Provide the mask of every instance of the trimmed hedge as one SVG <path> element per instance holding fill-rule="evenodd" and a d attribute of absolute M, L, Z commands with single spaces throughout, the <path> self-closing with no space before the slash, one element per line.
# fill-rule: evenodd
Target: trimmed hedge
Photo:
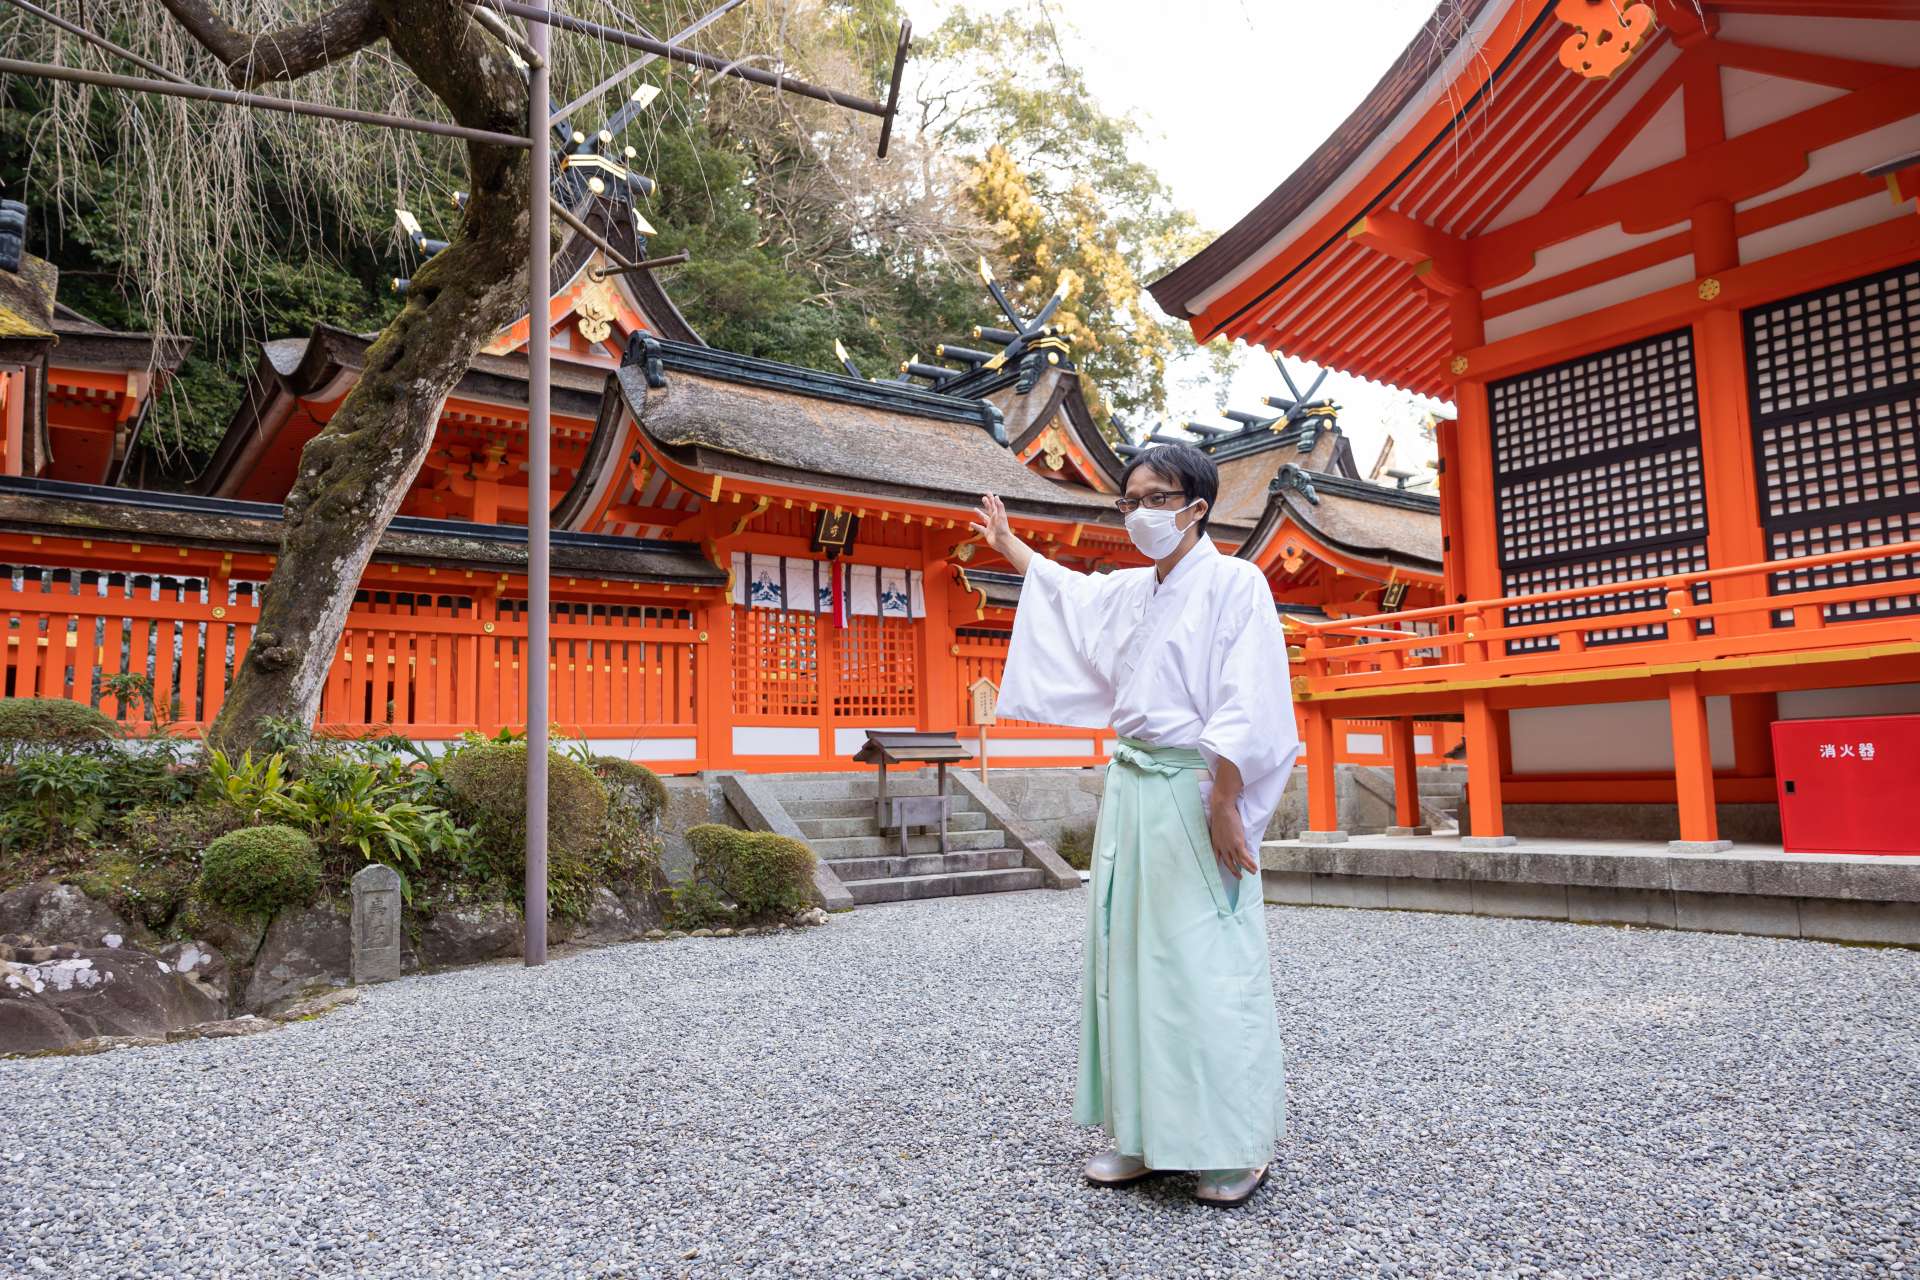
<path fill-rule="evenodd" d="M 663 780 L 650 769 L 636 762 L 620 758 L 603 756 L 594 758 L 591 768 L 606 787 L 615 806 L 627 809 L 644 825 L 651 826 L 664 814 L 668 801 L 668 794 Z"/>
<path fill-rule="evenodd" d="M 296 829 L 276 824 L 236 830 L 213 841 L 205 850 L 199 884 L 200 893 L 215 906 L 240 915 L 268 918 L 284 907 L 304 905 L 320 888 L 321 860 L 312 839 Z"/>
<path fill-rule="evenodd" d="M 794 915 L 816 903 L 813 879 L 815 856 L 804 843 L 772 833 L 744 831 L 718 824 L 700 824 L 686 831 L 686 840 L 695 857 L 690 880 L 674 891 L 675 914 L 690 925 L 729 917 L 743 924 Z"/>
<path fill-rule="evenodd" d="M 117 723 L 89 705 L 66 699 L 26 698 L 0 699 L 0 757 L 18 749 L 45 746 L 67 751 L 78 750 L 119 739 L 123 733 Z"/>
<path fill-rule="evenodd" d="M 441 773 L 456 816 L 465 825 L 477 826 L 482 844 L 499 853 L 514 855 L 518 866 L 524 866 L 527 750 L 526 742 L 487 742 L 466 746 L 452 755 Z M 590 769 L 575 760 L 550 752 L 548 770 L 548 848 L 582 856 L 592 853 L 603 835 L 609 804 L 608 790 Z"/>

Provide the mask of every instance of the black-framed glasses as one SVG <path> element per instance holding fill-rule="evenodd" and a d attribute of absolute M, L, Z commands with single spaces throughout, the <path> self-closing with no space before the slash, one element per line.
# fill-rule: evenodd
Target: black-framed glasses
<path fill-rule="evenodd" d="M 1187 495 L 1183 492 L 1175 491 L 1154 491 L 1146 494 L 1139 498 L 1124 497 L 1116 500 L 1114 504 L 1117 511 L 1125 517 L 1143 506 L 1150 510 L 1159 511 L 1177 505 L 1184 506 Z"/>

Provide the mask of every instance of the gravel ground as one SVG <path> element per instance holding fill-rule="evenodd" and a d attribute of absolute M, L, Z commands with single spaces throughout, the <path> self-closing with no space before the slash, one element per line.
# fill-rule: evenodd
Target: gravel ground
<path fill-rule="evenodd" d="M 498 1276 L 1861 1276 L 1920 1272 L 1920 953 L 1454 916 L 1299 908 L 1269 910 L 1290 1086 L 1291 1128 L 1269 1184 L 1247 1208 L 1227 1214 L 1190 1202 L 1184 1176 L 1116 1192 L 1083 1186 L 1077 1168 L 1099 1139 L 1069 1123 L 1082 893 L 1037 892 L 866 909 L 800 935 L 636 945 L 560 957 L 543 972 L 498 965 L 373 988 L 356 1007 L 260 1037 L 0 1064 L 0 1275 L 33 1277 Z"/>

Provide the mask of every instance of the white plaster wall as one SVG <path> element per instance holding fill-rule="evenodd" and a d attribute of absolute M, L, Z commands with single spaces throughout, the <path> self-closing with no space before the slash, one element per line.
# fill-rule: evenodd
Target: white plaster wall
<path fill-rule="evenodd" d="M 1538 774 L 1671 772 L 1674 763 L 1667 701 L 1654 701 L 1515 709 L 1509 715 L 1514 770 L 1517 775 Z M 1726 697 L 1710 697 L 1707 706 L 1713 765 L 1728 770 L 1735 766 L 1730 703 Z"/>
<path fill-rule="evenodd" d="M 1880 715 L 1920 714 L 1920 683 L 1836 689 L 1795 691 L 1778 694 L 1779 719 L 1791 720 Z"/>
<path fill-rule="evenodd" d="M 807 756 L 818 755 L 820 748 L 820 735 L 817 730 L 806 728 L 759 726 L 735 726 L 732 732 L 733 754 L 740 756 L 763 755 L 794 755 Z"/>

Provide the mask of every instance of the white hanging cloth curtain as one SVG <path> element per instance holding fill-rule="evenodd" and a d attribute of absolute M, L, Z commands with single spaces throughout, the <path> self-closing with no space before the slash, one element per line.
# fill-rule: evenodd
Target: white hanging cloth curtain
<path fill-rule="evenodd" d="M 839 571 L 847 616 L 924 618 L 923 574 L 918 570 L 815 560 L 735 551 L 732 557 L 733 603 L 744 606 L 832 614 L 835 610 L 834 587 L 835 569 Z"/>

